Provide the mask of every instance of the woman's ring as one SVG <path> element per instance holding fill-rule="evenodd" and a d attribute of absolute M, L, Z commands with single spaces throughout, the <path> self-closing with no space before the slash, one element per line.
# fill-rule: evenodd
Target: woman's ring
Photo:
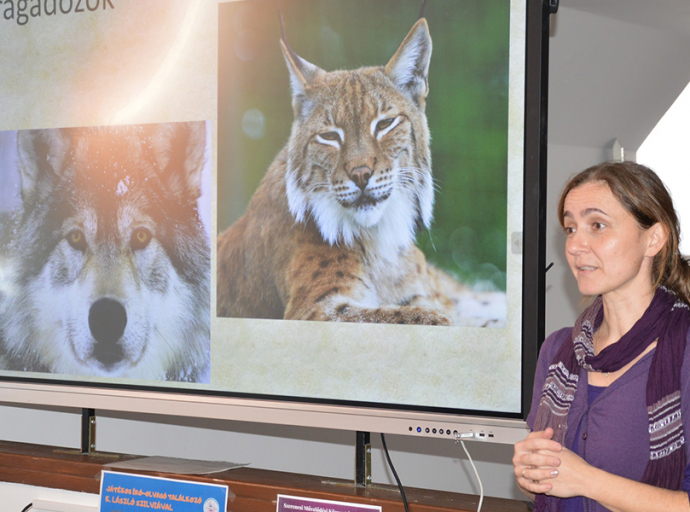
<path fill-rule="evenodd" d="M 522 474 L 522 478 L 524 479 L 525 477 L 525 473 L 526 469 L 527 468 L 523 469 Z"/>

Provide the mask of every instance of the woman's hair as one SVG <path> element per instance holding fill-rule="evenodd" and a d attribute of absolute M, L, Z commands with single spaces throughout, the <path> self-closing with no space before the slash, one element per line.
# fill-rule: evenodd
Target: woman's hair
<path fill-rule="evenodd" d="M 625 162 L 607 162 L 589 168 L 579 173 L 569 180 L 561 194 L 558 205 L 558 216 L 562 227 L 564 220 L 564 205 L 566 197 L 571 190 L 587 183 L 598 182 L 605 183 L 624 208 L 632 215 L 643 229 L 647 229 L 658 222 L 664 227 L 668 236 L 666 244 L 655 257 L 653 263 L 653 279 L 655 287 L 662 285 L 676 293 L 685 302 L 690 304 L 690 263 L 679 253 L 680 227 L 670 194 L 658 176 L 650 169 L 642 165 L 627 161 Z"/>

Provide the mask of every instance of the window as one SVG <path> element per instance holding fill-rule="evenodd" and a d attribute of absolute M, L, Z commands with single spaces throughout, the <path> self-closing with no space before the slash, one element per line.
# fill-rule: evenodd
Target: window
<path fill-rule="evenodd" d="M 690 256 L 690 156 L 687 151 L 690 146 L 690 83 L 685 89 L 654 128 L 637 151 L 637 162 L 652 168 L 664 182 L 671 193 L 681 226 L 681 253 Z"/>

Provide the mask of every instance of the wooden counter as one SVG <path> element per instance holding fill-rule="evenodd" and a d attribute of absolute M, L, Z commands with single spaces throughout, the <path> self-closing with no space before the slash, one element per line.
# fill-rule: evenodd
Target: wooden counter
<path fill-rule="evenodd" d="M 355 502 L 382 507 L 384 512 L 403 512 L 404 508 L 397 487 L 378 485 L 367 488 L 359 488 L 349 481 L 243 467 L 227 471 L 201 476 L 152 473 L 145 474 L 227 485 L 235 497 L 228 502 L 228 512 L 274 512 L 276 508 L 276 495 L 283 494 L 329 500 Z M 83 455 L 74 450 L 38 445 L 0 441 L 0 481 L 43 487 L 98 494 L 100 489 L 100 475 L 106 464 L 139 458 L 133 455 L 105 454 Z M 478 496 L 411 488 L 405 488 L 411 512 L 471 512 L 477 510 Z M 526 512 L 530 510 L 526 502 L 495 498 L 485 498 L 482 512 Z"/>

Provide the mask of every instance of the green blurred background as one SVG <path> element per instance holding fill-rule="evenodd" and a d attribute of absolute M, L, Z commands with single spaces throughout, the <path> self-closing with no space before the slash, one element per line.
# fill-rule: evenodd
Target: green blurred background
<path fill-rule="evenodd" d="M 465 282 L 482 289 L 505 290 L 506 252 L 508 100 L 509 0 L 428 0 L 424 9 L 433 43 L 429 80 L 430 90 L 426 108 L 431 136 L 432 165 L 437 190 L 432 229 L 418 234 L 418 244 L 429 260 Z M 298 55 L 325 70 L 344 69 L 387 64 L 418 17 L 422 1 L 392 0 L 249 0 L 219 4 L 218 227 L 220 233 L 242 215 L 267 168 L 288 139 L 293 118 L 288 73 L 279 45 L 281 32 L 277 5 L 282 10 L 287 40 Z"/>

